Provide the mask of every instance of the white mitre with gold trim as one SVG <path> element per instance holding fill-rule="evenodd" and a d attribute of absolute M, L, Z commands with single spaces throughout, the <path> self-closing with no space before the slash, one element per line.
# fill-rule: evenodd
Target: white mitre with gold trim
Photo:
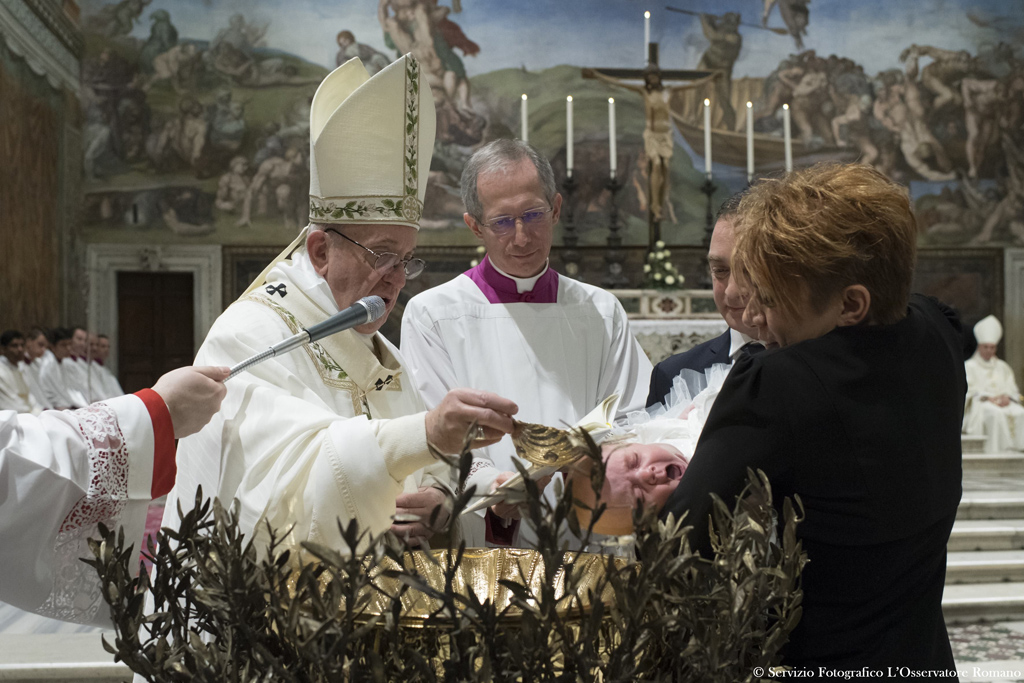
<path fill-rule="evenodd" d="M 973 329 L 977 343 L 982 344 L 998 344 L 1002 337 L 1003 333 L 1003 329 L 1001 324 L 995 316 L 989 315 L 978 322 Z"/>
<path fill-rule="evenodd" d="M 312 101 L 310 119 L 310 221 L 318 223 L 381 223 L 407 225 L 419 229 L 436 129 L 436 116 L 431 90 L 417 60 L 408 53 L 371 77 L 358 58 L 353 58 L 329 74 L 320 85 Z"/>

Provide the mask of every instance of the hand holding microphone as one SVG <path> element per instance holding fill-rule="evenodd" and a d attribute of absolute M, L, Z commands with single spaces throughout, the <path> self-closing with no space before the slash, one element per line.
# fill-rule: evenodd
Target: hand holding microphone
<path fill-rule="evenodd" d="M 383 299 L 377 295 L 362 298 L 344 310 L 280 342 L 232 367 L 228 379 L 268 359 L 345 330 L 375 321 L 382 317 L 386 310 Z"/>

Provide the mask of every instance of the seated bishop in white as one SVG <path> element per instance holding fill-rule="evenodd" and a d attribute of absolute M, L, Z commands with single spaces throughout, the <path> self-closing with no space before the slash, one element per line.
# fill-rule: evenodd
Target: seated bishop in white
<path fill-rule="evenodd" d="M 1021 404 L 1021 396 L 1011 366 L 995 356 L 997 345 L 1002 337 L 1002 327 L 998 319 L 991 315 L 975 324 L 974 332 L 978 345 L 976 352 L 965 363 L 968 386 L 964 420 L 964 432 L 971 435 L 986 435 L 986 452 L 1004 452 L 1008 450 L 1024 450 L 1024 408 Z"/>
<path fill-rule="evenodd" d="M 435 132 L 435 114 L 429 86 L 416 60 L 407 54 L 371 78 L 356 58 L 327 75 L 311 102 L 310 224 L 265 274 L 217 319 L 199 352 L 197 362 L 232 366 L 372 294 L 383 298 L 386 316 L 261 363 L 231 379 L 221 412 L 201 432 L 180 442 L 178 483 L 168 498 L 163 525 L 177 525 L 177 503 L 190 510 L 198 487 L 227 505 L 238 498 L 242 532 L 257 535 L 257 547 L 265 548 L 267 521 L 289 544 L 309 540 L 345 551 L 338 526 L 354 520 L 374 535 L 393 529 L 414 542 L 431 534 L 424 521 L 452 486 L 451 469 L 428 451 L 428 440 L 445 453 L 457 453 L 472 423 L 480 423 L 479 445 L 491 444 L 512 429 L 513 403 L 483 392 L 454 392 L 428 413 L 396 347 L 378 333 L 408 277 L 418 274 L 424 264 L 413 256 Z"/>
<path fill-rule="evenodd" d="M 501 139 L 478 150 L 467 163 L 461 180 L 466 223 L 488 252 L 480 264 L 448 282 L 411 298 L 403 315 L 402 350 L 428 406 L 438 403 L 448 390 L 464 386 L 495 392 L 516 402 L 520 409 L 517 419 L 556 426 L 574 424 L 612 393 L 621 396 L 619 416 L 644 407 L 652 366 L 630 330 L 625 311 L 615 296 L 600 288 L 560 275 L 550 267 L 548 259 L 561 204 L 549 162 L 523 141 Z M 531 530 L 517 526 L 518 508 L 500 504 L 464 521 L 467 544 L 530 546 L 534 541 Z M 483 494 L 515 472 L 515 451 L 509 437 L 496 444 L 474 451 L 473 474 L 467 482 Z"/>
<path fill-rule="evenodd" d="M 98 574 L 79 559 L 92 556 L 87 540 L 98 537 L 97 524 L 123 529 L 127 542 L 140 550 L 149 502 L 169 491 L 175 476 L 175 438 L 188 435 L 207 422 L 220 404 L 226 370 L 211 368 L 181 368 L 161 377 L 153 388 L 72 411 L 45 411 L 39 416 L 0 410 L 0 548 L 0 599 L 19 608 L 62 620 L 110 627 L 109 614 L 101 596 Z"/>

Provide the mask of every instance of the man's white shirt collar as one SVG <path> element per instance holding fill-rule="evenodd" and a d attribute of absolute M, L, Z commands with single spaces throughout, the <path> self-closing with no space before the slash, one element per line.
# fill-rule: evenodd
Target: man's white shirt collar
<path fill-rule="evenodd" d="M 749 343 L 758 341 L 753 338 L 730 327 L 730 343 L 729 356 L 731 360 L 735 360 L 742 348 Z"/>

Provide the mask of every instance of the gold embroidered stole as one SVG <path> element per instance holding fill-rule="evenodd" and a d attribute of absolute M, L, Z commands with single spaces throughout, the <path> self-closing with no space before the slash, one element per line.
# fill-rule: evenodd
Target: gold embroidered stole
<path fill-rule="evenodd" d="M 303 350 L 308 356 L 325 386 L 349 392 L 352 397 L 354 415 L 364 414 L 373 419 L 369 396 L 378 391 L 402 391 L 400 376 L 403 371 L 398 361 L 385 343 L 375 334 L 374 345 L 381 356 L 380 360 L 357 335 L 356 331 L 349 329 L 304 346 Z M 327 313 L 302 291 L 298 285 L 276 272 L 273 280 L 243 296 L 240 300 L 249 300 L 268 307 L 281 317 L 293 334 L 298 332 L 329 317 Z"/>

